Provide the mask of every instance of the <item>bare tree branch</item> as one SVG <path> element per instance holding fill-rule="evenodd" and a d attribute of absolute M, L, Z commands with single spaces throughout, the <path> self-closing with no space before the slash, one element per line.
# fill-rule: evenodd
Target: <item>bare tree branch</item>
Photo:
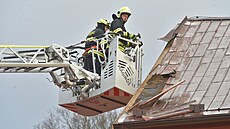
<path fill-rule="evenodd" d="M 90 117 L 82 116 L 78 114 L 72 112 L 63 108 L 55 108 L 50 110 L 49 109 L 47 118 L 36 125 L 35 124 L 34 129 L 106 129 L 111 128 L 113 123 L 118 116 L 118 112 L 121 112 L 118 110 L 116 110 L 101 114 L 96 116 Z"/>

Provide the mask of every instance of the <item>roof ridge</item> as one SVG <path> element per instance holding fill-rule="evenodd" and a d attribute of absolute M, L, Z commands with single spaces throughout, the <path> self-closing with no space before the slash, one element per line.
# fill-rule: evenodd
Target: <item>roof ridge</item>
<path fill-rule="evenodd" d="M 188 20 L 198 21 L 201 20 L 230 20 L 230 16 L 228 17 L 216 17 L 202 16 L 191 16 L 193 17 L 189 17 Z"/>

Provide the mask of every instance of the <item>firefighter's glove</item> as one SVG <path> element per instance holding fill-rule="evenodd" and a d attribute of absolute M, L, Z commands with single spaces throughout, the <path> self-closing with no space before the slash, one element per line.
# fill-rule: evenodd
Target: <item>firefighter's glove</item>
<path fill-rule="evenodd" d="M 141 47 L 143 44 L 143 42 L 142 41 L 138 41 L 139 46 Z"/>

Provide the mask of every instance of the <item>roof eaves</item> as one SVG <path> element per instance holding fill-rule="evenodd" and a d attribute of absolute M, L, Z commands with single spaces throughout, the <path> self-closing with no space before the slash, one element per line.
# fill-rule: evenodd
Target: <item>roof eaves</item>
<path fill-rule="evenodd" d="M 229 124 L 230 118 L 230 114 L 219 114 L 215 115 L 207 115 L 196 117 L 182 117 L 165 119 L 146 121 L 132 121 L 120 123 L 113 124 L 115 129 L 122 128 L 130 129 L 134 127 L 137 129 L 148 128 L 150 129 L 155 128 L 172 127 L 180 126 L 187 127 L 192 124 L 193 125 L 200 125 L 202 126 L 207 125 L 214 126 L 209 124 L 215 124 L 215 126 L 220 127 L 220 125 L 227 124 L 230 126 L 230 122 Z"/>

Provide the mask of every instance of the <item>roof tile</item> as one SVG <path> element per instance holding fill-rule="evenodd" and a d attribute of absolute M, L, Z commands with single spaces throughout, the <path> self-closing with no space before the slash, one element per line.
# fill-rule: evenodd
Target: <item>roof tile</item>
<path fill-rule="evenodd" d="M 228 70 L 228 72 L 224 80 L 225 81 L 230 81 L 230 70 Z"/>
<path fill-rule="evenodd" d="M 205 72 L 205 76 L 214 76 L 216 73 L 219 67 L 220 63 L 221 62 L 212 62 L 209 67 L 206 73 Z"/>
<path fill-rule="evenodd" d="M 160 74 L 168 74 L 174 72 L 174 70 L 177 69 L 175 68 L 179 66 L 177 65 L 167 65 L 165 68 Z"/>
<path fill-rule="evenodd" d="M 211 97 L 212 95 L 212 97 L 216 96 L 216 94 L 221 85 L 221 82 L 216 82 L 218 83 L 214 82 L 216 83 L 211 83 L 211 84 L 206 93 L 205 96 Z"/>
<path fill-rule="evenodd" d="M 190 45 L 186 53 L 185 52 L 185 57 L 192 57 L 195 53 L 199 45 Z"/>
<path fill-rule="evenodd" d="M 199 26 L 197 25 L 191 25 L 186 33 L 184 37 L 193 37 L 195 32 L 196 32 Z"/>
<path fill-rule="evenodd" d="M 209 87 L 212 81 L 213 77 L 214 76 L 204 76 L 197 90 L 205 90 L 206 91 Z"/>
<path fill-rule="evenodd" d="M 153 72 L 151 72 L 152 75 L 157 74 L 159 74 L 163 71 L 166 66 L 167 65 L 164 65 L 158 64 L 156 68 L 155 68 Z"/>
<path fill-rule="evenodd" d="M 205 33 L 203 32 L 199 32 L 201 33 L 196 33 L 195 36 L 194 36 L 192 41 L 191 44 L 199 44 L 203 37 Z"/>
<path fill-rule="evenodd" d="M 209 27 L 207 31 L 216 31 L 220 23 L 220 21 L 212 21 L 210 26 Z"/>
<path fill-rule="evenodd" d="M 213 59 L 212 62 L 220 62 L 223 58 L 225 54 L 226 50 L 227 49 L 217 49 L 217 50 Z"/>
<path fill-rule="evenodd" d="M 213 57 L 215 54 L 216 50 L 215 49 L 213 50 L 207 50 L 201 62 L 202 63 L 210 63 L 211 62 Z"/>
<path fill-rule="evenodd" d="M 217 95 L 221 95 L 226 96 L 228 93 L 230 89 L 230 82 L 223 82 L 217 94 Z"/>
<path fill-rule="evenodd" d="M 179 43 L 175 41 L 177 40 L 175 38 L 174 42 L 173 42 L 171 47 L 170 48 L 169 52 L 175 52 L 177 50 L 178 46 Z"/>
<path fill-rule="evenodd" d="M 208 49 L 216 49 L 218 46 L 222 38 L 223 37 L 214 37 L 211 42 Z"/>
<path fill-rule="evenodd" d="M 226 96 L 215 96 L 215 97 L 210 106 L 208 109 L 209 110 L 215 109 L 219 109 L 221 106 Z"/>
<path fill-rule="evenodd" d="M 186 51 L 188 48 L 191 41 L 191 38 L 182 38 L 181 41 L 182 39 L 181 43 L 182 41 L 181 45 L 178 45 L 178 51 Z"/>
<path fill-rule="evenodd" d="M 230 47 L 229 47 L 226 53 L 226 55 L 230 55 Z"/>
<path fill-rule="evenodd" d="M 196 91 L 190 101 L 196 100 L 196 103 L 200 103 L 201 99 L 203 98 L 206 91 L 204 90 L 198 90 L 200 91 Z"/>
<path fill-rule="evenodd" d="M 193 26 L 199 26 L 201 23 L 201 21 L 192 21 L 190 25 Z"/>
<path fill-rule="evenodd" d="M 168 52 L 164 58 L 163 62 L 162 60 L 163 64 L 168 64 L 172 57 L 174 53 L 172 52 Z"/>
<path fill-rule="evenodd" d="M 223 61 L 221 64 L 220 68 L 228 68 L 230 65 L 230 55 L 226 56 L 225 56 L 222 61 Z"/>
<path fill-rule="evenodd" d="M 172 58 L 170 62 L 168 63 L 171 64 L 179 64 L 181 61 L 184 54 L 184 52 L 175 52 L 175 53 Z"/>
<path fill-rule="evenodd" d="M 207 110 L 213 100 L 214 96 L 204 96 L 201 102 L 201 104 L 204 104 L 205 108 L 203 109 Z"/>
<path fill-rule="evenodd" d="M 185 58 L 187 57 L 183 58 L 180 64 L 177 68 L 176 71 L 184 71 L 188 66 L 191 60 L 191 58 Z"/>
<path fill-rule="evenodd" d="M 179 37 L 183 37 L 187 31 L 189 27 L 189 25 L 182 25 L 181 29 L 179 30 L 178 35 Z"/>
<path fill-rule="evenodd" d="M 229 45 L 230 41 L 230 37 L 223 37 L 222 40 L 219 45 L 218 48 L 227 48 Z"/>
<path fill-rule="evenodd" d="M 179 71 L 176 71 L 176 73 L 175 77 L 171 79 L 170 84 L 176 84 L 178 81 L 179 79 L 180 81 L 184 73 L 184 70 L 183 72 Z"/>
<path fill-rule="evenodd" d="M 194 57 L 189 65 L 188 69 L 186 70 L 196 70 L 199 65 L 202 58 L 203 57 Z"/>
<path fill-rule="evenodd" d="M 230 21 L 228 20 L 223 20 L 220 25 L 229 25 Z"/>
<path fill-rule="evenodd" d="M 180 86 L 176 87 L 176 88 L 172 96 L 173 97 L 178 97 L 182 96 L 182 95 L 184 92 L 187 86 L 187 84 L 181 84 Z"/>
<path fill-rule="evenodd" d="M 205 44 L 201 44 L 197 50 L 194 56 L 203 56 L 209 44 L 207 43 Z"/>
<path fill-rule="evenodd" d="M 193 77 L 191 81 L 186 90 L 187 91 L 195 91 L 197 88 L 203 77 Z"/>
<path fill-rule="evenodd" d="M 192 78 L 195 72 L 196 71 L 191 70 L 187 70 L 187 72 L 186 70 L 181 80 L 185 80 L 184 84 L 188 84 Z"/>
<path fill-rule="evenodd" d="M 213 38 L 213 37 L 215 33 L 216 32 L 206 32 L 201 42 L 202 43 L 210 43 Z"/>
<path fill-rule="evenodd" d="M 204 63 L 200 64 L 200 65 L 195 75 L 196 76 L 204 76 L 205 73 L 208 68 L 209 64 L 210 63 Z"/>
<path fill-rule="evenodd" d="M 215 37 L 222 37 L 224 34 L 227 28 L 227 25 L 220 25 L 217 30 L 216 35 L 215 33 Z"/>
<path fill-rule="evenodd" d="M 228 27 L 227 31 L 226 31 L 224 36 L 227 36 L 225 37 L 230 36 L 230 27 Z"/>
<path fill-rule="evenodd" d="M 191 100 L 194 95 L 195 92 L 192 91 L 191 92 L 189 91 L 189 92 L 185 92 L 185 93 L 188 97 L 187 100 L 185 101 L 185 103 L 191 102 L 191 101 L 194 101 L 194 100 Z M 196 100 L 195 101 L 196 101 Z"/>
<path fill-rule="evenodd" d="M 213 81 L 214 82 L 222 82 L 224 80 L 224 76 L 225 77 L 228 70 L 228 68 L 220 68 L 217 73 Z"/>
<path fill-rule="evenodd" d="M 203 21 L 200 26 L 197 32 L 205 32 L 209 26 L 211 22 L 209 21 Z"/>
<path fill-rule="evenodd" d="M 230 106 L 230 96 L 229 91 L 227 95 L 227 96 L 224 101 L 221 107 L 222 108 L 229 108 Z"/>

